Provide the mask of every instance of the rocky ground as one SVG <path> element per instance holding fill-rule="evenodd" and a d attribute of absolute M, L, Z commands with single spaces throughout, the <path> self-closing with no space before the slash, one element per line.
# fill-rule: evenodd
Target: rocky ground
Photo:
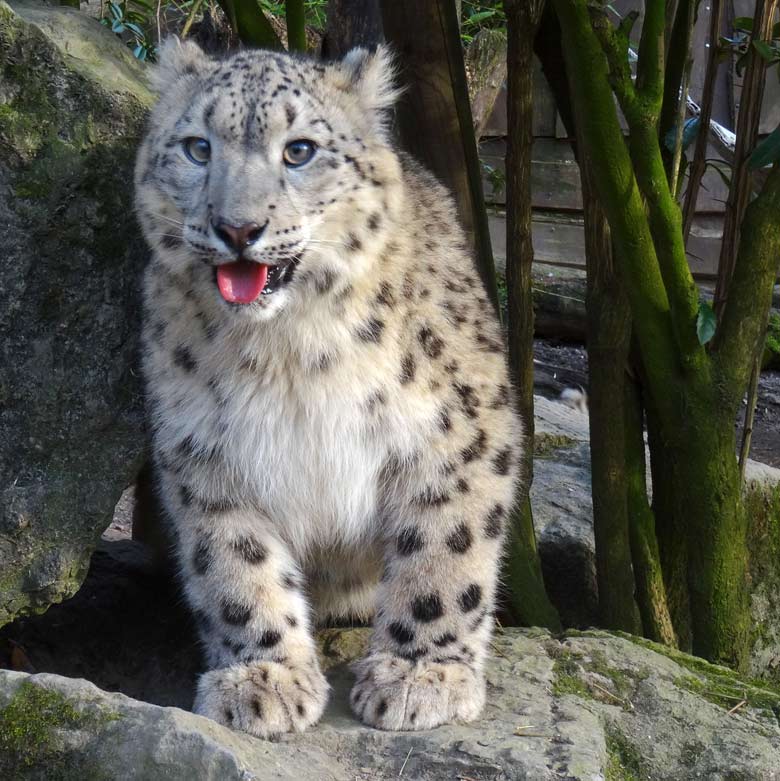
<path fill-rule="evenodd" d="M 681 655 L 667 655 L 642 642 L 595 632 L 556 639 L 540 630 L 508 630 L 497 633 L 488 672 L 488 704 L 483 717 L 475 725 L 453 725 L 418 733 L 386 733 L 361 726 L 348 711 L 347 696 L 352 678 L 348 664 L 366 646 L 367 630 L 330 630 L 322 635 L 322 655 L 333 690 L 330 705 L 321 723 L 304 736 L 288 735 L 273 743 L 250 738 L 176 708 L 165 708 L 104 691 L 85 681 L 51 675 L 0 671 L 0 771 L 6 778 L 111 779 L 212 779 L 216 781 L 314 778 L 334 781 L 406 778 L 426 780 L 583 779 L 635 780 L 642 779 L 777 779 L 780 750 L 780 695 L 738 680 L 731 672 Z"/>

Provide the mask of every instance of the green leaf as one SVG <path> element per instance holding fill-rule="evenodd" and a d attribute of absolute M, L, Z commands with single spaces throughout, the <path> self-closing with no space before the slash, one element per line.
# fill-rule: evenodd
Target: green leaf
<path fill-rule="evenodd" d="M 753 40 L 753 46 L 763 59 L 770 63 L 778 56 L 778 52 L 771 46 L 767 42 L 759 40 Z"/>
<path fill-rule="evenodd" d="M 753 17 L 744 16 L 734 18 L 734 28 L 740 30 L 749 31 L 753 31 Z"/>
<path fill-rule="evenodd" d="M 697 334 L 700 344 L 705 345 L 712 339 L 715 333 L 717 325 L 717 319 L 714 311 L 711 305 L 707 302 L 700 302 L 698 311 L 697 322 Z"/>
<path fill-rule="evenodd" d="M 774 131 L 757 145 L 750 157 L 748 163 L 748 168 L 751 170 L 759 169 L 772 164 L 780 160 L 780 124 Z"/>
<path fill-rule="evenodd" d="M 724 172 L 720 166 L 713 163 L 706 166 L 713 168 L 718 174 L 728 190 L 731 186 L 731 177 Z"/>
<path fill-rule="evenodd" d="M 463 25 L 475 26 L 484 21 L 496 15 L 497 11 L 493 9 L 491 10 L 481 11 L 473 14 L 464 21 Z"/>
<path fill-rule="evenodd" d="M 700 123 L 700 117 L 697 116 L 686 120 L 683 129 L 681 147 L 684 152 L 695 140 L 698 134 Z M 674 125 L 667 133 L 664 139 L 664 143 L 669 151 L 674 152 L 677 134 L 677 129 Z"/>

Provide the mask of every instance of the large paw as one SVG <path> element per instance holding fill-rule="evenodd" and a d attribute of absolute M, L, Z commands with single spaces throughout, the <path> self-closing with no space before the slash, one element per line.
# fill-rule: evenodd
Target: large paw
<path fill-rule="evenodd" d="M 273 737 L 285 732 L 300 732 L 319 720 L 326 705 L 329 687 L 316 662 L 312 661 L 310 665 L 298 667 L 290 666 L 275 662 L 259 662 L 209 671 L 199 679 L 193 711 L 232 728 L 265 738 Z"/>
<path fill-rule="evenodd" d="M 467 722 L 476 718 L 482 710 L 485 699 L 485 684 L 483 678 L 466 665 L 459 663 L 438 663 L 422 660 L 414 662 L 385 653 L 370 656 L 353 665 L 357 677 L 350 698 L 353 710 L 365 723 L 385 730 L 424 730 L 455 721 Z"/>

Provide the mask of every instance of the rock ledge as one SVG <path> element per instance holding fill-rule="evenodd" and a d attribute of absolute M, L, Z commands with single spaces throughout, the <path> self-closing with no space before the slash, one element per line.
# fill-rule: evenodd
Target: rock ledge
<path fill-rule="evenodd" d="M 454 725 L 422 733 L 386 733 L 361 726 L 348 711 L 347 695 L 351 679 L 348 664 L 366 644 L 369 630 L 330 630 L 323 633 L 323 657 L 334 692 L 323 723 L 303 735 L 288 735 L 273 744 L 237 733 L 177 708 L 160 707 L 103 691 L 85 680 L 0 671 L 0 776 L 7 778 L 110 779 L 212 779 L 216 781 L 314 778 L 333 781 L 401 778 L 416 779 L 588 779 L 752 779 L 767 781 L 780 778 L 780 693 L 740 681 L 732 672 L 682 654 L 662 652 L 648 642 L 594 631 L 557 640 L 542 630 L 507 630 L 496 635 L 489 671 L 488 703 L 483 719 L 472 725 Z"/>

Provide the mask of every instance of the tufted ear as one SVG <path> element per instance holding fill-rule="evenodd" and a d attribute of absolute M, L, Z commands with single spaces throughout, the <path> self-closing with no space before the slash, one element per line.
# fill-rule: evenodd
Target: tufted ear
<path fill-rule="evenodd" d="M 362 108 L 376 116 L 379 128 L 384 129 L 386 111 L 391 108 L 403 91 L 396 83 L 396 70 L 393 53 L 387 46 L 379 45 L 373 53 L 364 48 L 355 48 L 349 51 L 338 64 L 338 73 L 342 82 L 339 86 L 357 97 Z"/>
<path fill-rule="evenodd" d="M 211 61 L 198 45 L 192 41 L 188 40 L 183 41 L 176 36 L 166 38 L 159 48 L 157 57 L 158 62 L 151 74 L 152 87 L 159 93 L 163 92 L 178 80 L 190 76 L 197 76 L 204 72 Z"/>

